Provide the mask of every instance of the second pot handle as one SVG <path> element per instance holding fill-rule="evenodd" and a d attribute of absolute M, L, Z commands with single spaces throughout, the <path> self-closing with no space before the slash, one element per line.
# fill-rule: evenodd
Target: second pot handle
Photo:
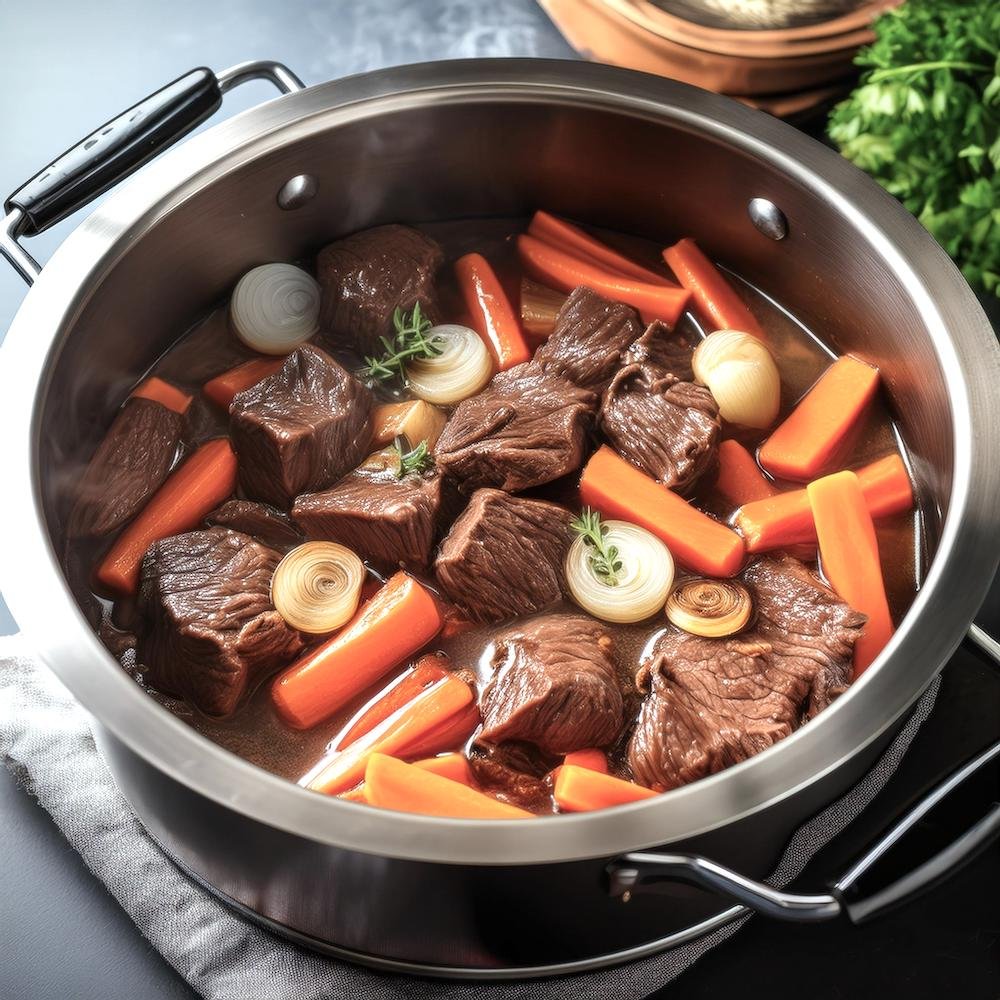
<path fill-rule="evenodd" d="M 1000 836 L 1000 802 L 993 802 L 984 816 L 959 837 L 920 866 L 870 896 L 861 895 L 856 884 L 877 862 L 932 810 L 970 778 L 1000 758 L 1000 742 L 996 742 L 959 768 L 915 805 L 881 837 L 826 893 L 808 894 L 781 891 L 698 855 L 643 852 L 628 853 L 612 861 L 606 868 L 608 891 L 626 901 L 638 892 L 653 891 L 679 881 L 701 887 L 765 915 L 791 921 L 818 922 L 845 916 L 857 925 L 929 889 L 968 862 Z M 1000 664 L 1000 645 L 975 625 L 968 636 L 976 646 Z"/>
<path fill-rule="evenodd" d="M 240 64 L 217 74 L 204 67 L 197 68 L 166 85 L 106 123 L 51 162 L 4 201 L 6 216 L 0 236 L 0 251 L 30 285 L 37 276 L 41 268 L 18 242 L 18 237 L 38 235 L 115 185 L 196 127 L 219 108 L 224 92 L 252 79 L 268 79 L 283 93 L 304 89 L 304 84 L 287 67 L 275 62 L 261 60 Z"/>

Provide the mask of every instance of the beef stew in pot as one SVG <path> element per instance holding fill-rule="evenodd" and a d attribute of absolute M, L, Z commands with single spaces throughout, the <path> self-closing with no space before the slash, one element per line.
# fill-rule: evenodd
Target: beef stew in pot
<path fill-rule="evenodd" d="M 521 819 L 639 802 L 726 768 L 772 746 L 827 707 L 877 658 L 920 584 L 922 540 L 905 450 L 880 393 L 878 370 L 863 358 L 837 355 L 765 296 L 711 261 L 690 238 L 664 249 L 639 238 L 585 229 L 539 210 L 531 219 L 382 226 L 336 240 L 310 261 L 259 265 L 236 286 L 231 301 L 192 328 L 126 399 L 76 487 L 68 522 L 66 564 L 88 566 L 103 641 L 149 695 L 222 747 L 316 792 L 387 809 L 475 819 Z"/>

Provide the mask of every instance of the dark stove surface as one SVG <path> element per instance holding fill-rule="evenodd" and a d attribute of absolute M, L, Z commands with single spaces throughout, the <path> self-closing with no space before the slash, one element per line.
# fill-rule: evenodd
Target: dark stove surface
<path fill-rule="evenodd" d="M 0 67 L 0 116 L 4 138 L 0 190 L 10 192 L 54 155 L 137 99 L 198 64 L 218 69 L 250 58 L 283 60 L 310 83 L 393 63 L 465 56 L 522 55 L 570 57 L 572 53 L 532 0 L 299 0 L 294 4 L 247 0 L 205 5 L 201 0 L 104 0 L 95 6 L 54 0 L 44 5 L 4 5 L 0 23 L 7 46 Z M 994 1000 L 1000 995 L 1000 851 L 993 850 L 919 900 L 862 928 L 838 925 L 789 926 L 757 918 L 659 995 L 673 999 L 732 996 L 824 1000 L 892 997 Z M 0 995 L 4 1000 L 190 998 L 194 994 L 149 945 L 60 835 L 46 814 L 0 769 Z M 946 668 L 936 709 L 882 796 L 835 842 L 817 856 L 794 887 L 813 891 L 840 874 L 894 817 L 957 765 L 1000 736 L 1000 670 L 963 648 Z M 933 838 L 973 821 L 987 802 L 1000 797 L 996 770 L 922 831 Z M 23 295 L 23 286 L 10 269 L 0 266 L 0 332 L 5 331 Z M 271 95 L 264 83 L 227 95 L 225 114 L 240 110 Z M 70 219 L 30 245 L 42 261 L 80 220 Z M 1000 630 L 1000 587 L 995 586 L 979 622 L 996 636 Z M 902 869 L 925 857 L 906 844 L 897 860 Z M 15 630 L 0 600 L 0 634 Z"/>

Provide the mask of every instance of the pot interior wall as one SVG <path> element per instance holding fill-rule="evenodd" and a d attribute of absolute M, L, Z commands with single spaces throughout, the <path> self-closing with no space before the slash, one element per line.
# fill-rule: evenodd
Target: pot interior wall
<path fill-rule="evenodd" d="M 582 106 L 484 98 L 381 111 L 354 122 L 338 123 L 333 112 L 317 131 L 296 130 L 261 154 L 232 157 L 229 171 L 215 181 L 186 184 L 186 199 L 148 226 L 137 226 L 58 344 L 40 420 L 43 503 L 57 552 L 62 549 L 61 527 L 73 485 L 128 387 L 201 314 L 225 296 L 241 273 L 261 261 L 299 259 L 338 235 L 379 223 L 526 214 L 537 207 L 664 242 L 683 234 L 694 234 L 711 255 L 723 261 L 786 307 L 839 351 L 857 351 L 881 367 L 894 412 L 914 461 L 931 547 L 947 504 L 952 470 L 951 418 L 945 379 L 917 305 L 871 238 L 831 200 L 758 157 L 681 123 L 667 123 Z M 764 236 L 751 225 L 746 206 L 752 197 L 768 197 L 787 214 L 790 234 L 778 243 Z M 275 196 L 286 179 L 305 172 L 320 180 L 317 197 L 295 211 L 280 210 Z"/>

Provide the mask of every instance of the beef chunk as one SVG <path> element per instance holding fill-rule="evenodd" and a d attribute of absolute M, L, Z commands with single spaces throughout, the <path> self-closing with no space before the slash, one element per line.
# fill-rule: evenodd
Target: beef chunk
<path fill-rule="evenodd" d="M 575 289 L 560 309 L 552 334 L 536 353 L 534 362 L 546 370 L 562 376 L 579 386 L 599 393 L 603 391 L 621 363 L 623 354 L 642 332 L 638 315 L 633 308 L 622 303 L 608 300 L 585 286 Z"/>
<path fill-rule="evenodd" d="M 291 353 L 278 371 L 235 396 L 230 408 L 232 442 L 238 458 L 240 485 L 248 496 L 286 510 L 297 494 L 326 487 L 357 465 L 367 452 L 372 432 L 370 414 L 373 403 L 371 392 L 324 352 L 306 344 Z"/>
<path fill-rule="evenodd" d="M 654 365 L 660 370 L 659 374 L 669 374 L 679 381 L 690 382 L 694 380 L 692 361 L 693 355 L 693 348 L 683 336 L 670 330 L 662 321 L 654 321 L 646 329 L 640 338 L 629 348 L 624 357 L 625 364 L 648 363 Z"/>
<path fill-rule="evenodd" d="M 482 392 L 461 402 L 453 412 L 436 446 L 436 456 L 439 468 L 458 483 L 460 489 L 467 494 L 480 487 L 491 486 L 514 492 L 552 481 L 577 469 L 583 461 L 585 440 L 597 402 L 596 396 L 553 373 L 546 373 L 530 362 L 497 374 Z"/>
<path fill-rule="evenodd" d="M 603 398 L 598 424 L 612 447 L 628 460 L 657 481 L 682 493 L 689 493 L 699 478 L 715 464 L 721 425 L 716 402 L 708 388 L 681 381 L 649 362 L 626 365 L 617 372 Z"/>
<path fill-rule="evenodd" d="M 477 491 L 442 543 L 435 565 L 437 578 L 444 593 L 471 618 L 478 621 L 496 621 L 540 610 L 560 600 L 563 593 L 563 563 L 571 541 L 569 523 L 571 515 L 567 509 L 546 501 L 513 497 L 499 490 L 483 489 Z"/>
<path fill-rule="evenodd" d="M 418 569 L 428 566 L 435 539 L 437 519 L 441 504 L 441 480 L 437 473 L 424 474 L 412 473 L 399 480 L 392 470 L 368 470 L 363 467 L 346 476 L 326 491 L 298 496 L 292 510 L 292 516 L 308 538 L 335 541 L 350 547 L 362 557 L 386 567 L 402 565 Z"/>
<path fill-rule="evenodd" d="M 545 778 L 536 776 L 517 769 L 492 756 L 473 755 L 470 759 L 470 766 L 477 783 L 483 791 L 501 800 L 533 812 L 552 811 L 552 785 Z"/>
<path fill-rule="evenodd" d="M 668 789 L 705 776 L 750 757 L 790 734 L 804 717 L 810 717 L 845 689 L 851 677 L 850 657 L 864 621 L 796 559 L 761 559 L 743 574 L 756 599 L 757 620 L 751 632 L 723 639 L 701 638 L 672 628 L 656 641 L 651 658 L 640 670 L 637 683 L 651 690 L 642 707 L 629 746 L 629 762 L 637 781 L 652 788 Z"/>
<path fill-rule="evenodd" d="M 408 311 L 419 301 L 424 311 L 432 312 L 434 278 L 443 260 L 443 253 L 436 242 L 418 231 L 399 225 L 385 225 L 354 234 L 329 245 L 318 254 L 316 267 L 318 280 L 322 287 L 321 324 L 326 334 L 348 342 L 362 355 L 378 353 L 380 337 L 391 335 L 393 312 L 398 307 Z"/>
<path fill-rule="evenodd" d="M 241 499 L 233 499 L 228 501 L 207 516 L 204 522 L 209 526 L 221 526 L 250 535 L 267 546 L 283 551 L 300 544 L 302 536 L 287 514 L 265 504 Z"/>
<path fill-rule="evenodd" d="M 216 527 L 168 538 L 152 544 L 143 560 L 140 583 L 140 608 L 146 623 L 138 645 L 138 661 L 147 668 L 150 684 L 167 693 L 183 697 L 211 716 L 231 714 L 245 694 L 270 672 L 287 664 L 302 648 L 301 636 L 287 626 L 269 599 L 271 578 L 281 555 L 244 534 Z"/>
<path fill-rule="evenodd" d="M 69 519 L 68 530 L 69 537 L 99 537 L 111 533 L 135 516 L 166 478 L 178 449 L 183 429 L 183 416 L 155 401 L 133 397 L 128 400 L 115 418 L 78 483 L 77 498 Z"/>
<path fill-rule="evenodd" d="M 623 725 L 623 700 L 610 651 L 611 639 L 599 621 L 577 614 L 550 614 L 520 624 L 498 637 L 493 660 L 494 674 L 481 699 L 483 725 L 478 741 L 488 745 L 519 739 L 536 745 L 544 752 L 558 756 L 582 748 L 608 745 L 616 739 Z"/>

